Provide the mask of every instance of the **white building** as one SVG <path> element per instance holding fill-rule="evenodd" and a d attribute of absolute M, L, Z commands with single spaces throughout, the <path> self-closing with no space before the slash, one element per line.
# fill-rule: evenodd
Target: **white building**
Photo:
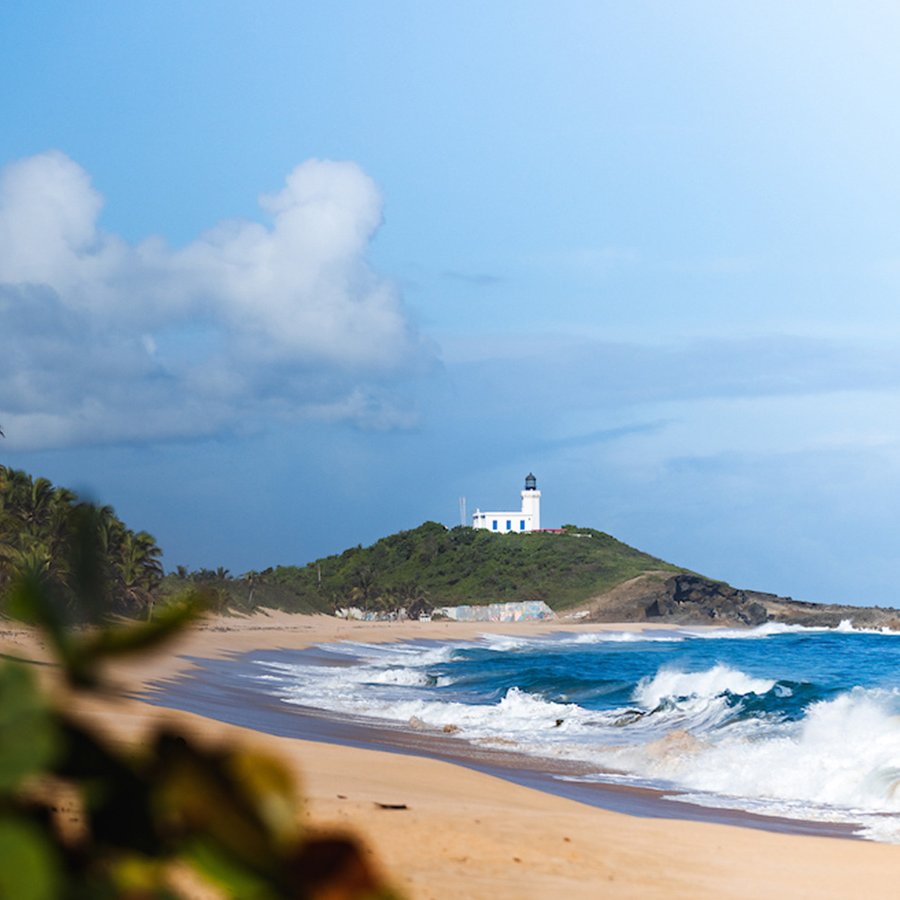
<path fill-rule="evenodd" d="M 535 476 L 530 473 L 525 480 L 525 488 L 521 491 L 522 505 L 520 511 L 500 512 L 483 512 L 477 508 L 473 514 L 473 520 L 472 527 L 484 529 L 499 533 L 540 531 L 540 504 L 541 492 L 537 489 Z"/>

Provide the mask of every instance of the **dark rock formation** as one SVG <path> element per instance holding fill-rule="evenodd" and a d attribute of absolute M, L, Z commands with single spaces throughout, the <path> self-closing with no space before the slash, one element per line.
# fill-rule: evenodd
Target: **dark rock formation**
<path fill-rule="evenodd" d="M 663 618 L 673 622 L 697 624 L 739 624 L 751 626 L 760 625 L 768 620 L 767 608 L 756 599 L 752 598 L 746 591 L 736 589 L 726 584 L 712 581 L 697 575 L 677 575 L 667 579 L 658 595 L 645 607 L 644 614 L 647 619 Z"/>
<path fill-rule="evenodd" d="M 810 627 L 836 627 L 843 621 L 850 621 L 853 627 L 877 629 L 886 628 L 900 632 L 900 610 L 893 608 L 855 606 L 843 604 L 826 604 L 798 601 L 787 598 L 774 597 L 766 604 L 770 620 Z"/>
<path fill-rule="evenodd" d="M 635 578 L 590 601 L 588 621 L 610 622 L 641 621 L 691 625 L 756 626 L 772 621 L 815 627 L 834 627 L 849 619 L 856 628 L 889 628 L 900 631 L 900 610 L 845 605 L 808 603 L 777 595 L 740 589 L 696 575 L 657 572 Z"/>

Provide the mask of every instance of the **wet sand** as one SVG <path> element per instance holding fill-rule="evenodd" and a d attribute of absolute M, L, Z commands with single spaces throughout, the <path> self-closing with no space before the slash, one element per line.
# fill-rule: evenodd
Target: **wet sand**
<path fill-rule="evenodd" d="M 590 627 L 556 623 L 361 623 L 277 613 L 240 619 L 216 618 L 178 640 L 167 653 L 112 667 L 109 674 L 119 688 L 111 699 L 67 698 L 67 702 L 104 729 L 113 740 L 133 743 L 162 723 L 170 723 L 208 742 L 237 741 L 277 754 L 300 778 L 307 802 L 303 815 L 319 827 L 350 828 L 359 833 L 394 883 L 411 898 L 511 898 L 578 897 L 755 898 L 759 897 L 874 898 L 899 896 L 900 847 L 829 837 L 780 833 L 731 825 L 624 814 L 534 789 L 524 784 L 475 768 L 468 762 L 376 749 L 358 734 L 344 744 L 276 735 L 181 710 L 169 710 L 135 697 L 196 667 L 190 659 L 224 659 L 255 650 L 299 649 L 336 640 L 466 639 L 487 632 L 523 635 Z M 6 653 L 40 659 L 44 651 L 29 633 L 8 628 L 0 637 Z M 247 700 L 235 697 L 239 709 Z"/>
<path fill-rule="evenodd" d="M 592 774 L 596 771 L 591 765 L 557 759 L 546 759 L 491 747 L 475 745 L 432 729 L 413 729 L 399 725 L 337 714 L 285 703 L 257 688 L 251 678 L 259 672 L 253 660 L 291 664 L 333 664 L 333 660 L 313 649 L 255 651 L 221 660 L 191 659 L 192 668 L 180 676 L 155 686 L 138 698 L 149 703 L 194 714 L 276 736 L 333 743 L 356 748 L 417 755 L 454 763 L 526 786 L 608 810 L 647 817 L 712 822 L 793 834 L 806 834 L 854 838 L 854 828 L 848 824 L 813 822 L 752 814 L 738 810 L 712 808 L 670 799 L 673 793 L 626 785 L 566 780 L 562 779 Z"/>

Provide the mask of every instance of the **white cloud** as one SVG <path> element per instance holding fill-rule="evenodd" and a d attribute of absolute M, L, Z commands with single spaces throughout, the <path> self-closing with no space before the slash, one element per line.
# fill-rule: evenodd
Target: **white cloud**
<path fill-rule="evenodd" d="M 98 259 L 96 220 L 103 201 L 91 186 L 87 174 L 61 153 L 52 152 L 13 163 L 5 168 L 0 179 L 0 277 L 4 281 L 48 284 L 58 288 L 69 288 L 85 267 L 86 261 Z"/>
<path fill-rule="evenodd" d="M 259 198 L 268 224 L 239 220 L 222 222 L 180 250 L 155 237 L 134 246 L 97 228 L 103 201 L 84 170 L 61 152 L 49 152 L 7 165 L 0 176 L 0 327 L 6 349 L 0 363 L 0 415 L 11 446 L 41 447 L 81 442 L 166 438 L 208 434 L 273 415 L 356 422 L 367 427 L 403 427 L 413 415 L 396 394 L 397 383 L 431 359 L 432 352 L 411 327 L 394 284 L 369 267 L 366 249 L 381 221 L 381 198 L 373 181 L 354 163 L 308 160 L 292 170 L 282 190 Z"/>

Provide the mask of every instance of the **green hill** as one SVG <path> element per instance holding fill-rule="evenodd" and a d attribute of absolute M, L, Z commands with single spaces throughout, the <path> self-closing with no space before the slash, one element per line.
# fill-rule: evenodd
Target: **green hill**
<path fill-rule="evenodd" d="M 266 606 L 304 612 L 330 612 L 339 606 L 355 605 L 368 609 L 486 603 L 515 600 L 542 600 L 555 610 L 573 607 L 634 577 L 650 572 L 679 573 L 682 569 L 634 549 L 607 534 L 592 529 L 566 526 L 561 533 L 496 534 L 464 527 L 448 529 L 436 522 L 427 522 L 417 528 L 385 537 L 369 547 L 358 547 L 300 566 L 282 566 L 232 579 L 220 573 L 196 573 L 188 578 L 217 586 L 222 593 L 223 604 L 245 609 Z M 167 587 L 173 590 L 182 579 L 169 578 Z"/>
<path fill-rule="evenodd" d="M 183 566 L 162 578 L 161 551 L 151 534 L 131 531 L 109 507 L 97 507 L 82 501 L 74 492 L 0 464 L 0 612 L 9 586 L 23 576 L 41 582 L 64 607 L 71 622 L 78 619 L 73 587 L 80 575 L 90 575 L 95 593 L 95 615 L 151 616 L 157 602 L 175 597 L 188 587 L 200 587 L 218 610 L 250 611 L 262 607 L 305 613 L 331 613 L 338 607 L 357 606 L 372 612 L 390 612 L 403 608 L 412 616 L 435 607 L 539 599 L 558 611 L 582 605 L 588 620 L 615 622 L 663 621 L 681 624 L 755 625 L 769 620 L 830 628 L 848 618 L 861 627 L 900 629 L 897 609 L 811 604 L 713 581 L 643 553 L 602 532 L 570 525 L 558 532 L 500 534 L 463 527 L 448 529 L 435 521 L 301 566 L 281 566 L 234 577 L 224 568 L 188 572 Z"/>

